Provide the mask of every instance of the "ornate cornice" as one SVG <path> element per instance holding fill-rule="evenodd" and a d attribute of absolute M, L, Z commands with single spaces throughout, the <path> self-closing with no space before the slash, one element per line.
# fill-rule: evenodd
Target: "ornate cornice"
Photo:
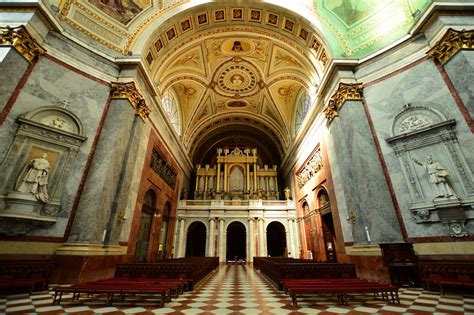
<path fill-rule="evenodd" d="M 474 30 L 465 30 L 457 31 L 450 28 L 439 42 L 428 52 L 428 56 L 439 62 L 441 64 L 445 63 L 461 49 L 474 49 Z"/>
<path fill-rule="evenodd" d="M 22 26 L 15 28 L 6 28 L 0 27 L 0 45 L 10 45 L 14 48 L 26 59 L 31 63 L 38 57 L 46 52 L 28 32 L 24 26 Z"/>
<path fill-rule="evenodd" d="M 338 112 L 343 105 L 347 100 L 363 100 L 363 83 L 346 84 L 348 83 L 340 83 L 337 90 L 331 97 L 329 101 L 327 106 L 322 110 L 330 124 L 334 118 L 338 116 Z"/>
<path fill-rule="evenodd" d="M 122 82 L 112 83 L 111 95 L 112 99 L 127 99 L 135 110 L 136 114 L 143 119 L 148 118 L 149 114 L 150 114 L 151 110 L 146 104 L 144 97 L 140 94 L 136 87 L 134 82 L 120 83 Z"/>

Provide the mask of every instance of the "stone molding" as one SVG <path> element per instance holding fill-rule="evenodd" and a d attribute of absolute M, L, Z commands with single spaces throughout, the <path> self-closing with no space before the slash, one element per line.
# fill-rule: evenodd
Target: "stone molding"
<path fill-rule="evenodd" d="M 40 46 L 37 42 L 28 32 L 24 26 L 22 26 L 15 28 L 6 28 L 0 27 L 0 45 L 10 45 L 29 62 L 31 63 L 41 55 L 45 54 L 46 50 Z"/>
<path fill-rule="evenodd" d="M 147 105 L 144 98 L 137 88 L 134 82 L 130 82 L 125 83 L 119 82 L 113 82 L 111 85 L 112 89 L 111 90 L 111 99 L 127 99 L 135 110 L 136 115 L 140 116 L 143 120 L 149 117 L 151 110 Z"/>
<path fill-rule="evenodd" d="M 330 124 L 335 117 L 337 117 L 341 107 L 342 107 L 347 100 L 363 100 L 363 83 L 344 83 L 340 82 L 338 87 L 335 93 L 331 97 L 327 105 L 323 110 L 323 112 L 329 124 Z"/>
<path fill-rule="evenodd" d="M 465 30 L 457 31 L 451 28 L 450 28 L 442 38 L 427 54 L 442 65 L 451 59 L 459 50 L 464 49 L 474 49 L 474 30 Z"/>

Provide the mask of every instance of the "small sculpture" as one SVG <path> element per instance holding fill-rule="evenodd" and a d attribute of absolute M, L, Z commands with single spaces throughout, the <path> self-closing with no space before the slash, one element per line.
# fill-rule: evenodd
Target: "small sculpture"
<path fill-rule="evenodd" d="M 426 162 L 421 162 L 415 159 L 413 161 L 424 168 L 428 175 L 428 179 L 432 186 L 435 193 L 435 197 L 443 197 L 447 198 L 453 196 L 455 196 L 454 192 L 448 182 L 449 173 L 448 173 L 447 169 L 438 162 L 433 160 L 431 155 L 426 155 Z"/>
<path fill-rule="evenodd" d="M 45 203 L 49 203 L 49 198 L 47 190 L 48 179 L 50 171 L 50 164 L 47 158 L 47 154 L 43 153 L 40 157 L 33 158 L 24 168 L 20 174 L 18 178 L 15 190 L 18 191 L 33 194 L 36 198 L 36 199 Z"/>
<path fill-rule="evenodd" d="M 284 194 L 285 200 L 290 200 L 290 191 L 289 187 L 285 187 L 284 190 Z"/>

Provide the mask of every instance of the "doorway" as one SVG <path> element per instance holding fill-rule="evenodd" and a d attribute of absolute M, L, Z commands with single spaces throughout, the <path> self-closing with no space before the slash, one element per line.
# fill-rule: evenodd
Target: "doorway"
<path fill-rule="evenodd" d="M 170 216 L 170 212 L 171 206 L 169 202 L 166 202 L 164 208 L 163 207 L 162 221 L 159 238 L 158 256 L 160 260 L 167 258 L 168 252 L 167 243 L 168 245 L 168 231 Z"/>
<path fill-rule="evenodd" d="M 156 200 L 156 195 L 153 190 L 149 190 L 145 195 L 143 202 L 142 210 L 137 238 L 135 245 L 134 262 L 143 262 L 148 259 L 148 255 L 150 240 L 150 236 L 153 214 L 157 211 L 154 207 Z"/>
<path fill-rule="evenodd" d="M 246 260 L 246 229 L 244 225 L 240 222 L 232 222 L 227 228 L 227 243 L 226 241 L 227 248 L 226 261 Z"/>
<path fill-rule="evenodd" d="M 287 250 L 286 237 L 285 228 L 283 224 L 279 222 L 271 222 L 267 227 L 267 247 L 268 255 L 272 257 L 282 257 L 288 255 Z"/>
<path fill-rule="evenodd" d="M 201 222 L 194 222 L 189 226 L 188 230 L 186 244 L 186 252 L 185 256 L 187 257 L 196 256 L 203 257 L 205 256 L 206 238 L 206 226 Z"/>

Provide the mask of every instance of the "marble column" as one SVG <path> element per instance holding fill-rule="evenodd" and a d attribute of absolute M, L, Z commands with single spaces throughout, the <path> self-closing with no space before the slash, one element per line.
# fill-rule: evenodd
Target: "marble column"
<path fill-rule="evenodd" d="M 249 224 L 249 254 L 248 261 L 251 263 L 253 263 L 253 257 L 256 256 L 255 247 L 255 237 L 254 224 L 255 220 L 253 218 L 249 218 L 248 220 Z"/>
<path fill-rule="evenodd" d="M 178 253 L 178 257 L 176 258 L 185 257 L 185 218 L 181 217 L 177 220 L 179 220 L 179 240 Z"/>
<path fill-rule="evenodd" d="M 294 241 L 295 236 L 294 232 L 293 227 L 294 218 L 288 218 L 288 227 L 289 241 L 286 243 L 288 244 L 287 246 L 289 254 L 288 256 L 290 257 L 294 257 L 295 252 Z"/>
<path fill-rule="evenodd" d="M 265 247 L 266 249 L 265 242 L 266 244 L 264 229 L 264 218 L 258 218 L 258 242 L 259 240 L 258 249 L 258 254 L 260 257 L 264 257 L 266 256 L 266 252 Z"/>
<path fill-rule="evenodd" d="M 199 187 L 199 182 L 200 176 L 198 175 L 197 174 L 196 179 L 195 191 L 197 194 Z"/>
<path fill-rule="evenodd" d="M 223 218 L 219 218 L 219 262 L 226 262 L 226 246 L 225 241 L 226 243 L 224 228 L 225 223 L 225 219 Z"/>
<path fill-rule="evenodd" d="M 210 225 L 209 232 L 209 237 L 208 256 L 210 257 L 214 257 L 215 255 L 215 218 L 210 218 L 209 221 Z"/>

